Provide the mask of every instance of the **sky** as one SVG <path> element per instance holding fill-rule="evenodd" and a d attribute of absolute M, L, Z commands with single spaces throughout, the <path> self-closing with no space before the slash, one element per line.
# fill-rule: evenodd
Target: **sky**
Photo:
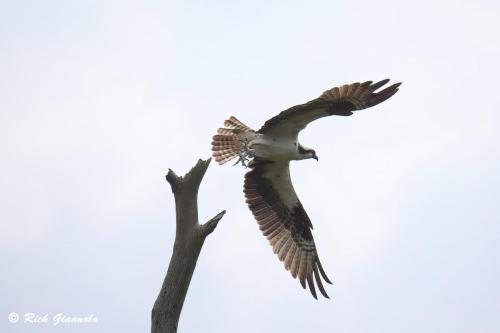
<path fill-rule="evenodd" d="M 382 104 L 349 117 L 329 117 L 313 123 L 299 136 L 302 144 L 314 148 L 321 159 L 292 162 L 291 173 L 296 190 L 314 225 L 314 237 L 323 266 L 334 284 L 326 286 L 331 299 L 314 300 L 286 270 L 273 253 L 245 204 L 242 191 L 244 168 L 211 164 L 198 193 L 201 224 L 224 209 L 228 211 L 202 249 L 180 319 L 179 332 L 420 332 L 491 333 L 500 331 L 500 220 L 498 210 L 500 191 L 499 77 L 500 71 L 500 4 L 496 1 L 212 1 L 0 1 L 0 332 L 149 332 L 151 310 L 168 267 L 175 234 L 175 209 L 171 190 L 164 177 L 170 167 L 181 176 L 200 158 L 209 158 L 211 137 L 231 114 L 256 130 L 270 117 L 291 106 L 316 98 L 326 89 L 346 83 L 387 78 L 403 83 L 398 94 Z M 53 325 L 52 318 L 58 313 L 72 317 L 97 316 L 98 323 Z M 48 323 L 24 323 L 28 313 L 48 316 Z M 17 323 L 8 322 L 14 312 L 21 318 Z"/>

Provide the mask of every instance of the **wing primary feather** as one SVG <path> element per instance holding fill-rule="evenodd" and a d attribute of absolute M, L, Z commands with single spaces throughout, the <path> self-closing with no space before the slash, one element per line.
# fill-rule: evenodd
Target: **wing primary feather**
<path fill-rule="evenodd" d="M 293 239 L 289 234 L 287 238 L 287 239 L 278 251 L 278 256 L 280 260 L 280 261 L 284 261 L 289 251 L 291 246 L 293 243 Z"/>
<path fill-rule="evenodd" d="M 274 247 L 283 236 L 286 232 L 286 231 L 280 228 L 281 229 L 277 229 L 278 231 L 268 236 L 268 240 L 270 241 L 271 246 L 273 246 L 273 251 L 274 249 Z"/>
<path fill-rule="evenodd" d="M 385 79 L 383 80 L 382 80 L 370 86 L 370 90 L 373 92 L 379 88 L 386 84 L 391 80 L 389 79 Z"/>
<path fill-rule="evenodd" d="M 301 256 L 301 260 L 299 266 L 299 279 L 304 289 L 306 288 L 305 283 L 305 279 L 307 275 L 307 263 L 309 259 L 310 254 L 306 252 L 302 253 L 304 254 L 306 254 Z"/>
<path fill-rule="evenodd" d="M 293 243 L 291 247 L 288 251 L 288 252 L 284 261 L 285 267 L 286 270 L 290 270 L 290 272 L 292 272 L 291 268 L 293 260 L 294 257 L 297 249 L 297 247 L 295 243 Z"/>
<path fill-rule="evenodd" d="M 355 97 L 357 97 L 363 92 L 364 88 L 362 84 L 361 83 L 357 83 L 356 87 L 357 88 L 353 89 L 352 95 Z"/>
<path fill-rule="evenodd" d="M 372 94 L 372 96 L 369 100 L 366 106 L 368 107 L 376 105 L 386 100 L 395 94 L 398 90 L 398 88 L 401 84 L 402 83 L 397 83 L 392 85 L 377 93 Z"/>
<path fill-rule="evenodd" d="M 316 282 L 316 283 L 318 286 L 318 288 L 323 296 L 326 298 L 329 298 L 328 294 L 327 294 L 325 289 L 324 288 L 319 274 L 317 265 L 314 265 L 314 275 Z"/>
<path fill-rule="evenodd" d="M 317 295 L 315 289 L 315 287 L 313 279 L 312 272 L 310 272 L 307 276 L 307 278 L 306 278 L 309 289 L 313 297 L 317 300 Z"/>
<path fill-rule="evenodd" d="M 299 280 L 304 290 L 305 288 L 306 290 L 306 287 L 305 276 L 303 276 L 299 275 Z"/>
<path fill-rule="evenodd" d="M 257 211 L 268 207 L 267 203 L 260 201 L 261 202 L 249 203 L 248 204 L 249 208 L 251 209 L 255 209 Z"/>
<path fill-rule="evenodd" d="M 317 264 L 322 277 L 323 277 L 323 278 L 327 283 L 332 284 L 332 283 L 327 276 L 322 266 L 320 260 L 319 262 L 319 258 L 317 258 Z"/>
<path fill-rule="evenodd" d="M 299 248 L 297 248 L 297 249 L 292 262 L 291 271 L 293 278 L 297 278 L 300 261 L 302 254 L 302 250 Z"/>
<path fill-rule="evenodd" d="M 262 231 L 266 230 L 273 225 L 275 224 L 273 223 L 279 223 L 279 222 L 275 215 L 271 215 L 273 216 L 268 217 L 259 221 L 258 220 L 259 227 Z"/>
<path fill-rule="evenodd" d="M 331 89 L 332 97 L 337 98 L 341 97 L 340 96 L 340 91 L 338 87 L 333 87 L 335 88 Z"/>
<path fill-rule="evenodd" d="M 279 223 L 276 218 L 275 216 L 268 218 L 267 221 L 259 221 L 259 227 L 261 231 L 265 231 L 266 230 L 276 223 Z"/>
<path fill-rule="evenodd" d="M 289 237 L 289 235 L 285 230 L 279 237 L 277 240 L 273 249 L 273 252 L 278 255 L 281 249 L 285 244 Z"/>
<path fill-rule="evenodd" d="M 394 84 L 393 84 L 387 87 L 381 91 L 377 93 L 377 95 L 384 96 L 389 94 L 393 92 L 393 91 L 398 89 L 398 87 L 403 83 L 399 82 Z"/>
<path fill-rule="evenodd" d="M 346 84 L 342 85 L 339 89 L 340 93 L 340 97 L 343 97 L 347 95 L 347 93 L 349 85 Z"/>
<path fill-rule="evenodd" d="M 369 86 L 374 82 L 370 80 L 368 81 L 366 81 L 361 84 L 362 87 L 365 88 Z"/>
<path fill-rule="evenodd" d="M 360 84 L 359 82 L 355 82 L 357 83 L 350 84 L 348 87 L 347 94 L 348 96 L 353 95 L 355 95 L 355 93 Z"/>
<path fill-rule="evenodd" d="M 276 235 L 282 231 L 283 225 L 279 223 L 276 223 L 276 224 L 272 226 L 264 232 L 263 233 L 264 236 L 268 237 L 269 241 L 270 240 L 276 236 Z"/>

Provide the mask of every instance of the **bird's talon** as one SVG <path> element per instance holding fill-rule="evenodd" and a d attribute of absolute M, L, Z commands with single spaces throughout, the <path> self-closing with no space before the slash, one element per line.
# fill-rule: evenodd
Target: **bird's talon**
<path fill-rule="evenodd" d="M 246 168 L 248 168 L 248 164 L 246 162 L 255 157 L 255 151 L 249 148 L 248 146 L 249 142 L 248 139 L 244 139 L 240 141 L 243 145 L 243 152 L 239 153 L 238 154 L 239 158 L 235 164 L 232 166 L 234 166 L 240 163 Z"/>

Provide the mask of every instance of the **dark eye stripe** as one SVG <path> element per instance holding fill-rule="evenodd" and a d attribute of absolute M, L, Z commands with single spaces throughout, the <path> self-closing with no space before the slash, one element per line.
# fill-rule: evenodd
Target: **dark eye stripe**
<path fill-rule="evenodd" d="M 298 150 L 299 154 L 315 153 L 313 149 L 304 149 L 304 147 L 300 145 L 298 145 Z"/>

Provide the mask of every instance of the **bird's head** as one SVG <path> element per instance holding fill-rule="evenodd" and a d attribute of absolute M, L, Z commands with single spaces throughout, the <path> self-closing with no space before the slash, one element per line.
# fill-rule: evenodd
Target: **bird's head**
<path fill-rule="evenodd" d="M 315 150 L 301 145 L 299 143 L 298 147 L 298 151 L 300 156 L 300 159 L 308 159 L 312 158 L 316 160 L 317 161 L 319 160 L 317 155 L 316 154 Z"/>

